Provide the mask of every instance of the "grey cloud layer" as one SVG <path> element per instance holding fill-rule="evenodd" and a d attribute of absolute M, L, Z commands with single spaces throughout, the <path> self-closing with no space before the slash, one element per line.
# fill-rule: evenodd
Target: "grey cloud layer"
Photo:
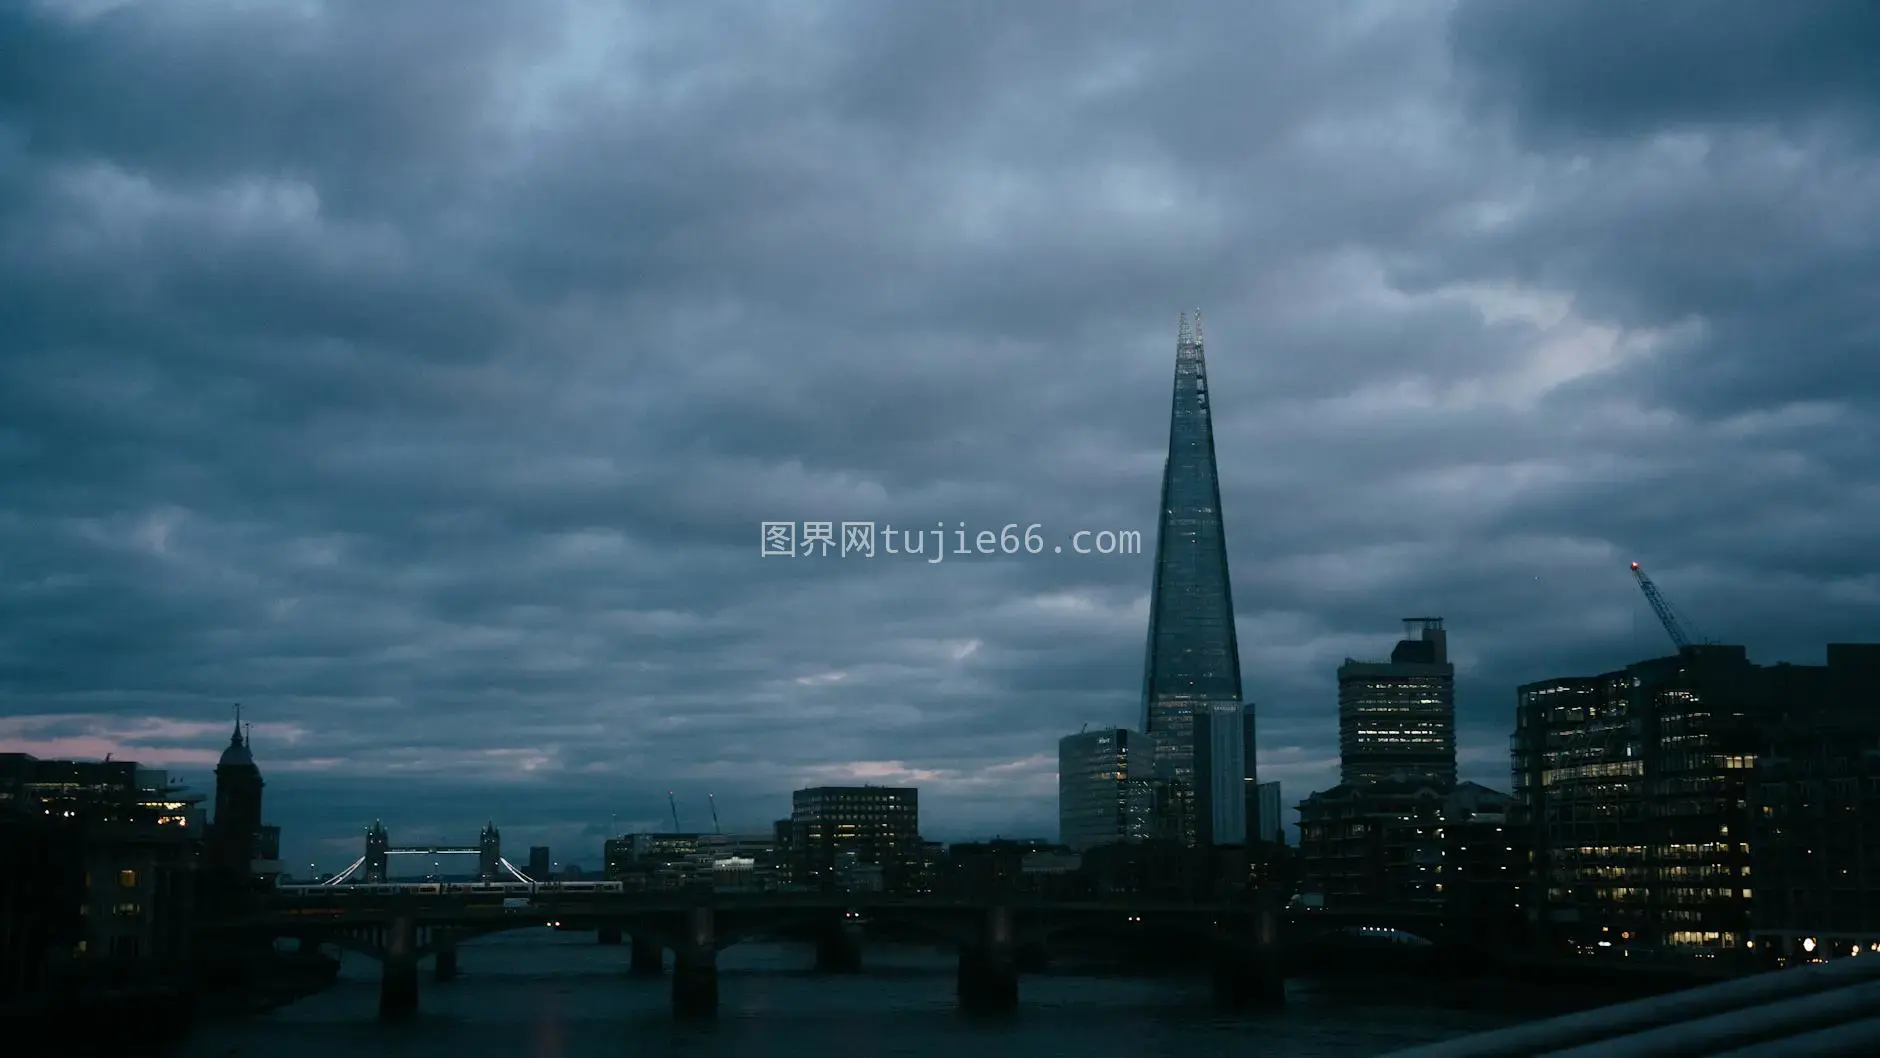
<path fill-rule="evenodd" d="M 1872 557 L 1879 206 L 1870 69 L 1837 59 L 1873 37 L 1861 5 L 1756 6 L 1731 21 L 1673 4 L 1596 20 L 1584 5 L 1460 3 L 1455 9 L 1191 4 L 1174 20 L 1115 3 L 1067 17 L 1008 5 L 555 5 L 248 5 L 129 3 L 92 18 L 15 5 L 0 15 L 0 666 L 9 745 L 119 748 L 197 775 L 218 737 L 150 721 L 220 722 L 230 700 L 251 702 L 291 857 L 337 858 L 369 818 L 448 839 L 494 814 L 509 840 L 586 847 L 606 821 L 660 825 L 668 788 L 701 813 L 706 789 L 744 826 L 781 814 L 792 785 L 847 775 L 920 781 L 935 832 L 1051 832 L 1054 739 L 1084 722 L 1135 722 L 1147 558 L 759 560 L 756 523 L 794 517 L 1152 532 L 1177 308 L 1205 306 L 1249 693 L 1263 701 L 1266 768 L 1298 795 L 1331 777 L 1335 663 L 1387 652 L 1398 613 L 1443 612 L 1464 665 L 1465 772 L 1502 785 L 1511 686 L 1528 678 L 1622 664 L 1664 645 L 1622 565 L 1640 557 L 1705 631 L 1772 659 L 1814 660 L 1822 640 L 1871 637 L 1880 599 Z"/>

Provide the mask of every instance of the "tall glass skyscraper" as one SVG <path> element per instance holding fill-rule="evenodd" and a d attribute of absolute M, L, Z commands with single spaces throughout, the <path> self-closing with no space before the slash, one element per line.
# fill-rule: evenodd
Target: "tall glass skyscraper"
<path fill-rule="evenodd" d="M 1168 458 L 1163 479 L 1145 664 L 1142 729 L 1156 738 L 1158 769 L 1164 777 L 1193 790 L 1195 779 L 1195 714 L 1218 705 L 1242 703 L 1241 675 L 1220 498 L 1200 316 L 1198 311 L 1191 326 L 1185 314 L 1179 324 Z M 1197 840 L 1196 819 L 1184 820 L 1183 833 L 1190 844 Z"/>

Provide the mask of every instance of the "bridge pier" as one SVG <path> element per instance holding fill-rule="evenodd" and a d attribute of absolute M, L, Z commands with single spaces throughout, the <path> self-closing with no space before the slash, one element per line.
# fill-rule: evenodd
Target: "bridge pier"
<path fill-rule="evenodd" d="M 440 983 L 448 983 L 456 980 L 459 975 L 459 959 L 454 937 L 446 935 L 440 937 L 434 959 L 434 972 L 435 980 Z"/>
<path fill-rule="evenodd" d="M 634 932 L 631 937 L 630 972 L 637 976 L 658 976 L 663 973 L 664 947 L 652 934 L 644 932 Z"/>
<path fill-rule="evenodd" d="M 862 970 L 862 930 L 859 924 L 844 918 L 824 923 L 816 937 L 816 970 L 825 973 L 853 973 Z"/>
<path fill-rule="evenodd" d="M 718 985 L 716 967 L 716 946 L 713 910 L 709 907 L 693 907 L 688 913 L 687 933 L 675 947 L 672 999 L 675 1015 L 685 1020 L 708 1020 L 715 1017 L 718 1009 Z"/>
<path fill-rule="evenodd" d="M 400 917 L 393 920 L 385 932 L 385 949 L 379 1008 L 379 1019 L 386 1022 L 404 1020 L 414 1015 L 418 1007 L 418 971 L 415 921 L 409 917 Z"/>
<path fill-rule="evenodd" d="M 1255 912 L 1252 934 L 1245 946 L 1232 945 L 1216 954 L 1212 973 L 1215 999 L 1221 1006 L 1242 1010 L 1280 1007 L 1284 1005 L 1284 976 L 1280 956 L 1277 909 L 1271 899 L 1262 899 Z"/>
<path fill-rule="evenodd" d="M 617 946 L 623 944 L 623 932 L 617 924 L 604 924 L 597 929 L 597 940 L 600 945 L 607 946 Z"/>
<path fill-rule="evenodd" d="M 1012 912 L 1006 906 L 989 909 L 979 942 L 964 947 L 960 950 L 957 978 L 958 998 L 963 1011 L 984 1014 L 1006 1014 L 1016 1010 L 1019 998 L 1017 948 Z"/>

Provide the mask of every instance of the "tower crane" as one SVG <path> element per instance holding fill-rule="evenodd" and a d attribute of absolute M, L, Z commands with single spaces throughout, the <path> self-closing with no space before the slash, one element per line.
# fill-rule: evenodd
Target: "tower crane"
<path fill-rule="evenodd" d="M 710 808 L 714 830 L 714 835 L 721 834 L 719 818 L 715 804 L 715 795 L 708 792 L 708 801 Z"/>
<path fill-rule="evenodd" d="M 668 792 L 669 802 L 669 807 L 671 812 L 674 828 L 674 834 L 679 833 L 680 829 L 680 824 L 676 806 L 676 795 L 671 791 Z"/>
<path fill-rule="evenodd" d="M 1673 609 L 1638 562 L 1632 561 L 1630 568 L 1650 606 L 1680 652 L 1693 645 L 1691 641 Z"/>

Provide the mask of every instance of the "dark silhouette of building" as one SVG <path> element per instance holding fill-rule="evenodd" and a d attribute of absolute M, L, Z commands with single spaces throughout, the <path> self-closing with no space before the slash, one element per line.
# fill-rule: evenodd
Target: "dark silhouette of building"
<path fill-rule="evenodd" d="M 365 882 L 369 884 L 383 883 L 389 880 L 389 835 L 381 821 L 377 820 L 368 828 L 366 838 L 366 850 L 362 867 Z"/>
<path fill-rule="evenodd" d="M 1296 861 L 1298 891 L 1322 896 L 1325 908 L 1437 910 L 1474 920 L 1519 920 L 1527 876 L 1528 854 L 1509 821 L 1513 797 L 1469 781 L 1447 788 L 1435 781 L 1394 779 L 1355 785 L 1342 785 L 1312 794 L 1299 806 L 1301 838 Z"/>
<path fill-rule="evenodd" d="M 82 910 L 85 900 L 85 854 L 79 827 L 64 817 L 8 808 L 0 811 L 0 844 L 13 864 L 32 866 L 0 871 L 0 1003 L 39 992 L 50 986 L 53 973 L 71 960 L 86 940 Z"/>
<path fill-rule="evenodd" d="M 1159 899 L 1186 900 L 1213 898 L 1237 887 L 1243 889 L 1253 874 L 1242 856 L 1238 862 L 1239 875 L 1233 878 L 1234 865 L 1221 863 L 1222 853 L 1241 853 L 1245 850 L 1185 844 L 1174 840 L 1155 840 L 1138 843 L 1095 847 L 1083 853 L 1076 877 L 1080 891 L 1096 897 L 1135 896 Z"/>
<path fill-rule="evenodd" d="M 24 754 L 0 755 L 0 847 L 6 850 L 10 869 L 0 871 L 0 995 L 29 993 L 58 982 L 65 986 L 130 982 L 178 975 L 191 958 L 197 845 L 201 835 L 194 799 L 161 772 L 129 762 L 41 761 Z"/>
<path fill-rule="evenodd" d="M 525 872 L 531 879 L 546 880 L 552 871 L 550 848 L 546 846 L 532 846 L 529 851 L 527 866 Z M 611 856 L 605 869 L 611 871 Z"/>
<path fill-rule="evenodd" d="M 214 817 L 205 846 L 205 863 L 218 901 L 236 901 L 241 894 L 254 892 L 278 873 L 278 865 L 257 859 L 263 840 L 263 778 L 256 764 L 239 718 L 215 771 Z"/>
<path fill-rule="evenodd" d="M 1297 862 L 1299 891 L 1321 895 L 1326 908 L 1431 908 L 1439 902 L 1437 869 L 1441 864 L 1441 808 L 1451 789 L 1430 780 L 1395 779 L 1355 785 L 1343 784 L 1310 794 L 1298 807 L 1300 839 Z"/>
<path fill-rule="evenodd" d="M 1192 789 L 1195 779 L 1195 713 L 1220 704 L 1237 705 L 1242 702 L 1240 665 L 1219 488 L 1201 324 L 1198 312 L 1191 328 L 1185 314 L 1179 327 L 1168 452 L 1162 487 L 1144 674 L 1142 731 L 1156 737 L 1163 778 Z M 1199 839 L 1197 809 L 1185 801 L 1179 821 L 1182 839 L 1191 845 Z"/>
<path fill-rule="evenodd" d="M 1440 857 L 1436 894 L 1440 905 L 1453 920 L 1475 922 L 1477 935 L 1494 939 L 1503 947 L 1525 946 L 1531 934 L 1528 917 L 1530 851 L 1526 833 L 1514 824 L 1514 796 L 1471 782 L 1462 782 L 1448 795 L 1440 809 L 1438 834 Z"/>
<path fill-rule="evenodd" d="M 1264 821 L 1262 813 L 1265 795 L 1261 792 L 1264 786 L 1259 780 L 1257 766 L 1257 731 L 1255 702 L 1245 702 L 1242 707 L 1241 732 L 1243 742 L 1241 752 L 1244 769 L 1244 813 L 1248 844 L 1263 840 L 1277 840 L 1266 835 L 1263 829 Z M 1274 784 L 1273 796 L 1277 798 L 1277 784 Z"/>
<path fill-rule="evenodd" d="M 1778 715 L 1753 770 L 1748 796 L 1752 941 L 1757 947 L 1788 960 L 1880 951 L 1880 823 L 1880 687 L 1880 645 L 1829 644 L 1826 667 L 1778 666 L 1770 673 L 1777 684 Z"/>
<path fill-rule="evenodd" d="M 773 820 L 773 838 L 777 863 L 777 876 L 780 884 L 789 887 L 805 884 L 797 876 L 800 865 L 794 846 L 794 825 L 791 819 Z"/>
<path fill-rule="evenodd" d="M 1447 788 L 1457 782 L 1453 666 L 1447 658 L 1445 629 L 1441 618 L 1405 618 L 1406 638 L 1398 643 L 1389 662 L 1364 662 L 1348 659 L 1338 669 L 1341 783 L 1355 785 L 1384 780 L 1428 781 Z"/>
<path fill-rule="evenodd" d="M 886 892 L 905 893 L 917 891 L 922 875 L 922 843 L 919 835 L 918 790 L 911 788 L 853 786 L 809 788 L 793 792 L 789 851 L 794 860 L 790 874 L 795 884 L 825 891 L 857 886 L 858 869 L 870 868 L 879 873 L 879 887 Z"/>
<path fill-rule="evenodd" d="M 610 838 L 604 845 L 605 875 L 608 879 L 621 881 L 636 889 L 682 889 L 702 880 L 695 878 L 697 864 L 704 852 L 704 839 L 708 836 L 695 833 L 643 832 Z M 539 876 L 532 869 L 528 872 L 531 877 L 547 878 L 548 849 L 542 848 L 545 871 Z"/>
<path fill-rule="evenodd" d="M 1055 872 L 1027 871 L 1028 861 L 1043 855 L 1067 856 L 1073 869 L 1077 858 L 1069 847 L 1039 840 L 994 839 L 986 842 L 957 843 L 947 846 L 938 883 L 938 892 L 944 895 L 976 900 L 988 900 L 1003 896 L 1045 892 L 1055 877 Z"/>

